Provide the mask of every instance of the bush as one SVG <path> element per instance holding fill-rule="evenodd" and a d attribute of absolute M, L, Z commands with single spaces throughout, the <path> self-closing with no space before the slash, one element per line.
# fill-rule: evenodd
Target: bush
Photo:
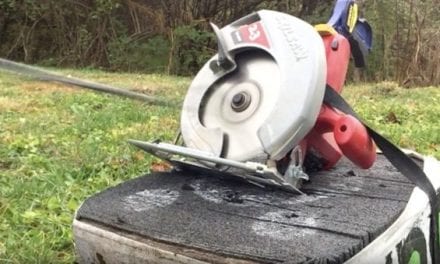
<path fill-rule="evenodd" d="M 145 40 L 138 40 L 134 41 L 128 37 L 121 37 L 114 40 L 108 44 L 108 55 L 110 67 L 113 70 L 139 71 L 154 72 L 163 72 L 167 69 L 170 45 L 168 40 L 161 36 L 155 36 Z"/>
<path fill-rule="evenodd" d="M 193 75 L 205 64 L 208 59 L 216 53 L 216 42 L 214 33 L 199 29 L 194 26 L 179 26 L 173 32 L 173 40 L 171 64 L 171 73 L 182 75 Z"/>

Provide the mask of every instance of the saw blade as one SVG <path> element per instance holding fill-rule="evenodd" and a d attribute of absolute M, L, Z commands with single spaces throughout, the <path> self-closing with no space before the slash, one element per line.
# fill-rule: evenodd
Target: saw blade
<path fill-rule="evenodd" d="M 262 143 L 257 132 L 269 116 L 276 104 L 280 88 L 280 80 L 278 67 L 274 60 L 266 53 L 260 52 L 243 53 L 236 57 L 237 70 L 214 85 L 211 90 L 203 99 L 200 111 L 200 118 L 203 125 L 209 129 L 221 128 L 225 136 L 222 155 L 223 157 L 234 160 L 251 160 L 260 156 L 267 157 Z"/>

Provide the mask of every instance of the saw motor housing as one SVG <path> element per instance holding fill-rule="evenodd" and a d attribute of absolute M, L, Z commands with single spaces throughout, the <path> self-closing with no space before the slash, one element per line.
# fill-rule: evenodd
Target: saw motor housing
<path fill-rule="evenodd" d="M 322 168 L 327 170 L 333 167 L 343 155 L 345 156 L 360 168 L 367 169 L 371 167 L 376 159 L 376 148 L 365 127 L 359 120 L 352 116 L 344 114 L 329 106 L 323 104 L 313 129 L 307 136 L 305 140 L 307 143 L 307 151 L 316 156 L 320 159 Z M 351 53 L 351 47 L 349 41 L 343 36 L 328 26 L 316 26 L 322 36 L 323 42 L 326 48 L 327 70 L 327 85 L 339 93 L 343 92 L 342 91 L 346 76 Z"/>

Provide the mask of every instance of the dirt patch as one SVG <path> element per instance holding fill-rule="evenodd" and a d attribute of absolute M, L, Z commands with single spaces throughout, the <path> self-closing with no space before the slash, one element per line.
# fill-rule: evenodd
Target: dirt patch
<path fill-rule="evenodd" d="M 78 88 L 74 88 L 70 86 L 57 83 L 43 82 L 33 82 L 29 83 L 25 83 L 20 87 L 23 89 L 33 92 L 45 92 L 49 93 L 56 92 L 65 92 L 70 93 L 79 92 Z"/>
<path fill-rule="evenodd" d="M 40 103 L 37 99 L 30 99 L 27 97 L 18 99 L 18 98 L 14 100 L 13 98 L 7 97 L 0 97 L 0 112 L 6 112 L 27 113 L 42 112 L 47 110 L 47 108 Z"/>
<path fill-rule="evenodd" d="M 22 104 L 21 104 L 17 101 L 15 101 L 8 97 L 0 97 L 0 112 L 12 111 L 16 111 L 20 110 L 21 107 L 22 109 Z"/>

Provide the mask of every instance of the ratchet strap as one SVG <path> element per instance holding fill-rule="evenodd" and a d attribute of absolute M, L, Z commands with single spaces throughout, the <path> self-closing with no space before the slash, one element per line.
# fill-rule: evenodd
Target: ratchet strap
<path fill-rule="evenodd" d="M 435 202 L 437 199 L 436 191 L 432 183 L 424 172 L 412 159 L 405 154 L 397 147 L 377 132 L 364 123 L 346 101 L 334 89 L 327 85 L 324 98 L 324 102 L 346 114 L 352 115 L 360 121 L 366 128 L 370 136 L 381 150 L 383 154 L 394 166 L 397 169 L 414 184 L 427 194 L 431 203 Z"/>
<path fill-rule="evenodd" d="M 175 107 L 180 105 L 179 103 L 148 95 L 108 85 L 71 77 L 67 77 L 59 74 L 52 73 L 48 71 L 35 67 L 1 58 L 0 59 L 0 70 L 4 70 L 12 73 L 26 76 L 43 81 L 56 82 L 68 85 L 71 85 L 92 90 L 116 95 L 142 101 L 150 104 L 171 107 Z"/>
<path fill-rule="evenodd" d="M 324 97 L 324 102 L 346 114 L 351 115 L 359 120 L 366 128 L 370 136 L 378 147 L 379 147 L 385 157 L 389 160 L 391 164 L 416 186 L 426 193 L 429 199 L 431 208 L 430 241 L 430 248 L 433 253 L 433 263 L 439 263 L 440 258 L 439 243 L 439 237 L 438 233 L 439 229 L 438 225 L 440 204 L 438 203 L 439 198 L 435 188 L 429 178 L 419 166 L 409 157 L 405 154 L 397 147 L 377 132 L 363 122 L 347 102 L 331 87 L 327 84 Z"/>

